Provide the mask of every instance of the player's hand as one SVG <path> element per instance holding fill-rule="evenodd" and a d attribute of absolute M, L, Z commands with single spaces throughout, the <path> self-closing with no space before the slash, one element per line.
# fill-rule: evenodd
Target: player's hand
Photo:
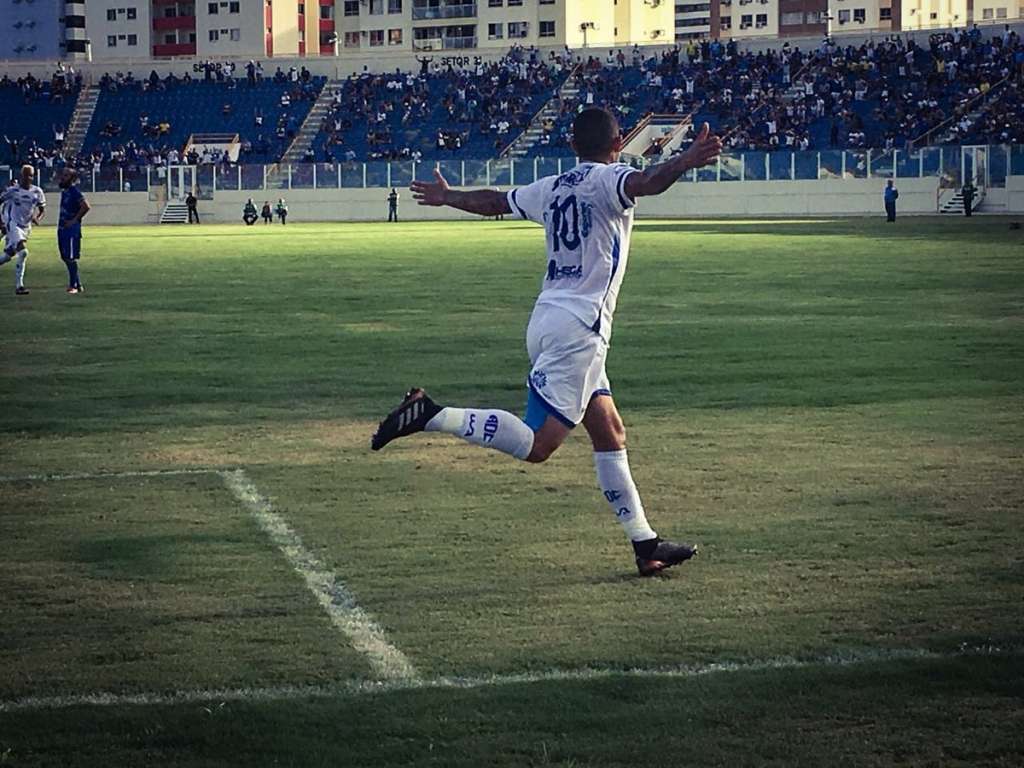
<path fill-rule="evenodd" d="M 413 181 L 410 186 L 413 197 L 419 205 L 440 206 L 445 204 L 449 185 L 436 167 L 433 172 L 435 181 L 433 183 L 422 181 Z"/>
<path fill-rule="evenodd" d="M 711 134 L 708 122 L 704 122 L 697 136 L 691 145 L 683 155 L 686 168 L 690 169 L 703 167 L 715 161 L 722 151 L 722 139 L 716 135 Z"/>

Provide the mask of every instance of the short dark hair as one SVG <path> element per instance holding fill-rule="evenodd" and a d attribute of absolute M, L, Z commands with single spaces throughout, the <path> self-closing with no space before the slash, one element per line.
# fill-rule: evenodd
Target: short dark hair
<path fill-rule="evenodd" d="M 599 108 L 588 108 L 578 114 L 573 123 L 573 139 L 577 152 L 583 158 L 599 156 L 611 151 L 613 143 L 620 135 L 620 129 L 617 120 L 608 110 Z"/>

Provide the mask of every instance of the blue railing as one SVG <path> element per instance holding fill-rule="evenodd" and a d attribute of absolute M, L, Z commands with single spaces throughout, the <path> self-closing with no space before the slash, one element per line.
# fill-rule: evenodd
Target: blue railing
<path fill-rule="evenodd" d="M 1024 176 L 1024 145 L 924 147 L 910 152 L 899 150 L 849 150 L 749 152 L 723 154 L 716 164 L 685 174 L 677 183 L 740 183 L 754 181 L 781 181 L 938 178 L 947 186 L 960 185 L 965 174 L 982 179 L 987 187 L 1002 188 L 1008 175 Z M 219 190 L 232 191 L 404 187 L 416 178 L 430 178 L 436 166 L 453 186 L 488 187 L 520 185 L 573 168 L 577 161 L 572 157 L 555 157 L 487 159 L 462 159 L 455 157 L 438 161 L 381 161 L 361 163 L 305 163 L 270 165 L 197 166 L 186 171 L 205 197 Z M 81 185 L 84 191 L 147 191 L 167 188 L 169 178 L 179 179 L 180 170 L 153 167 L 133 168 L 103 167 L 97 171 L 82 173 Z M 37 170 L 44 189 L 55 190 L 58 170 L 42 167 Z M 0 182 L 5 183 L 15 171 L 0 167 Z"/>

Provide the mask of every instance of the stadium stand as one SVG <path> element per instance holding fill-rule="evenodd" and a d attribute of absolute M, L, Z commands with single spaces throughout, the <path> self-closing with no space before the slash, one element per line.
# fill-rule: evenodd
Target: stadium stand
<path fill-rule="evenodd" d="M 528 126 L 530 120 L 559 87 L 568 69 L 561 56 L 544 63 L 536 51 L 515 47 L 499 63 L 479 64 L 470 71 L 428 66 L 432 61 L 424 56 L 420 73 L 398 71 L 380 76 L 364 72 L 350 77 L 335 89 L 332 110 L 325 118 L 308 159 L 322 161 L 397 159 L 444 159 L 456 155 L 464 157 L 495 157 Z"/>
<path fill-rule="evenodd" d="M 28 76 L 12 80 L 5 75 L 0 81 L 0 134 L 4 144 L 0 150 L 0 162 L 14 164 L 23 159 L 53 155 L 62 145 L 81 85 L 81 77 L 60 66 L 50 79 L 38 79 Z"/>
<path fill-rule="evenodd" d="M 898 36 L 843 48 L 827 40 L 811 52 L 785 45 L 760 52 L 740 51 L 734 42 L 692 42 L 649 56 L 639 50 L 611 52 L 603 59 L 513 47 L 503 59 L 459 71 L 422 56 L 418 72 L 360 73 L 331 83 L 294 68 L 265 77 L 252 62 L 236 78 L 234 64 L 202 62 L 194 75 L 158 77 L 155 72 L 141 80 L 119 73 L 102 77 L 98 104 L 80 156 L 64 159 L 52 130 L 68 123 L 82 79 L 63 67 L 49 80 L 0 80 L 0 100 L 15 107 L 0 109 L 0 127 L 7 136 L 7 162 L 26 160 L 55 164 L 142 166 L 167 163 L 216 161 L 212 157 L 181 156 L 186 140 L 194 133 L 237 133 L 241 138 L 243 164 L 279 161 L 322 90 L 331 94 L 330 110 L 300 160 L 323 162 L 405 159 L 497 158 L 532 124 L 531 141 L 518 144 L 517 155 L 552 157 L 569 156 L 568 135 L 573 116 L 588 105 L 605 106 L 617 114 L 625 132 L 650 113 L 674 115 L 696 126 L 705 120 L 724 135 L 731 150 L 907 148 L 926 143 L 1017 142 L 1024 140 L 1024 44 L 1009 28 L 987 39 L 975 28 L 933 34 L 925 45 Z"/>
<path fill-rule="evenodd" d="M 182 151 L 190 135 L 198 133 L 238 133 L 242 140 L 241 162 L 255 163 L 274 162 L 283 155 L 327 79 L 313 76 L 306 70 L 277 71 L 273 77 L 235 78 L 229 68 L 207 64 L 202 78 L 193 79 L 191 75 L 158 77 L 155 72 L 143 80 L 135 80 L 129 75 L 104 76 L 100 83 L 101 94 L 82 152 L 91 156 L 101 155 L 104 161 L 130 159 L 152 161 L 154 155 L 164 158 Z"/>

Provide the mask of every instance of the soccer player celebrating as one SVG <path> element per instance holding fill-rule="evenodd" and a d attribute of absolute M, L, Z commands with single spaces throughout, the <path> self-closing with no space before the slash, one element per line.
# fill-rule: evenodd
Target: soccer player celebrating
<path fill-rule="evenodd" d="M 19 184 L 9 187 L 0 194 L 0 205 L 6 212 L 5 230 L 5 248 L 0 258 L 0 265 L 15 259 L 15 295 L 26 295 L 30 292 L 24 285 L 25 263 L 28 257 L 27 242 L 33 224 L 38 224 L 45 212 L 45 197 L 42 190 L 33 183 L 35 169 L 26 163 L 21 169 Z"/>
<path fill-rule="evenodd" d="M 91 207 L 77 186 L 78 172 L 71 168 L 65 168 L 62 172 L 58 183 L 62 190 L 57 233 L 58 247 L 61 259 L 67 267 L 69 278 L 68 294 L 77 294 L 85 292 L 80 280 L 78 265 L 81 252 L 81 221 Z"/>
<path fill-rule="evenodd" d="M 527 329 L 527 347 L 532 367 L 527 380 L 528 397 L 525 421 L 503 410 L 447 407 L 436 404 L 421 388 L 410 389 L 402 403 L 381 422 L 370 446 L 377 451 L 393 440 L 424 430 L 450 433 L 478 446 L 493 448 L 532 463 L 547 460 L 576 426 L 582 422 L 592 441 L 598 481 L 607 501 L 632 543 L 639 573 L 646 577 L 692 558 L 697 547 L 661 539 L 649 524 L 630 471 L 625 446 L 625 430 L 611 394 L 605 363 L 617 298 L 627 264 L 635 199 L 664 192 L 685 172 L 712 163 L 721 151 L 721 142 L 705 124 L 687 151 L 642 172 L 618 162 L 623 143 L 616 119 L 604 109 L 586 109 L 574 120 L 572 145 L 581 162 L 573 170 L 503 193 L 494 190 L 452 191 L 438 170 L 434 182 L 416 181 L 411 186 L 414 198 L 422 205 L 452 207 L 486 217 L 511 212 L 545 227 L 548 259 L 545 277 Z"/>

